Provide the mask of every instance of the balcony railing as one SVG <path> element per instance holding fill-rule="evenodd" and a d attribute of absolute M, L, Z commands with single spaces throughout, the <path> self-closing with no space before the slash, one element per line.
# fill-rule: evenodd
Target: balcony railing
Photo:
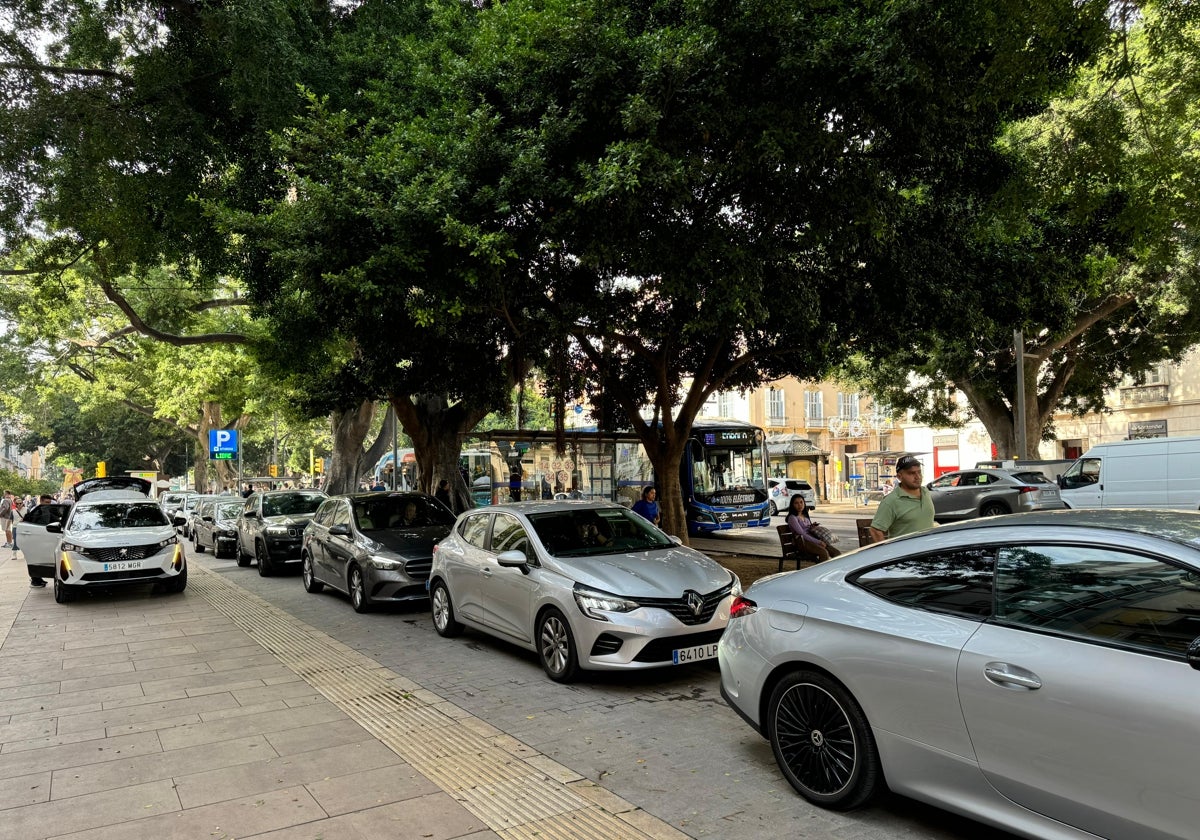
<path fill-rule="evenodd" d="M 1139 405 L 1165 403 L 1169 401 L 1169 386 L 1165 384 L 1156 384 L 1120 388 L 1122 405 Z"/>

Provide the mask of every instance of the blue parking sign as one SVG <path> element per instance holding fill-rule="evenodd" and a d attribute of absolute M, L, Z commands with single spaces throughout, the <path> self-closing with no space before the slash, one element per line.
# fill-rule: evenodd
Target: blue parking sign
<path fill-rule="evenodd" d="M 209 446 L 210 456 L 216 456 L 225 453 L 231 453 L 236 454 L 238 451 L 238 430 L 209 430 Z"/>

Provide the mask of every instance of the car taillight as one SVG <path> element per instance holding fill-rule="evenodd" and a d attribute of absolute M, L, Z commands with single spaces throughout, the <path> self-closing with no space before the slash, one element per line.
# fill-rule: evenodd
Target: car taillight
<path fill-rule="evenodd" d="M 757 611 L 757 604 L 753 601 L 743 596 L 737 596 L 732 602 L 730 608 L 730 618 L 743 617 L 752 614 Z"/>
<path fill-rule="evenodd" d="M 1037 491 L 1039 488 L 1032 486 L 1019 486 L 1017 489 L 1018 494 L 1023 494 Z"/>

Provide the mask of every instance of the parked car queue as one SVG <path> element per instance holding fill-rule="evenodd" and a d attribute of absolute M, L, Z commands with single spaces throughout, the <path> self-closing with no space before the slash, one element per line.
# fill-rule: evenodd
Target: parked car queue
<path fill-rule="evenodd" d="M 259 528 L 300 529 L 299 567 L 304 588 L 315 595 L 327 586 L 346 592 L 354 609 L 430 595 L 434 629 L 449 638 L 469 628 L 534 651 L 550 679 L 568 681 L 587 669 L 661 667 L 719 657 L 721 695 L 770 745 L 784 778 L 810 803 L 841 810 L 864 806 L 885 787 L 1031 838 L 1179 838 L 1195 836 L 1190 770 L 1200 739 L 1193 702 L 1200 663 L 1200 513 L 1164 511 L 1055 511 L 975 520 L 873 545 L 807 569 L 762 578 L 743 593 L 737 577 L 618 505 L 563 501 L 500 505 L 452 516 L 428 496 L 384 493 L 289 499 L 264 492 L 238 514 Z M 281 552 L 267 559 L 273 570 L 288 564 Z"/>

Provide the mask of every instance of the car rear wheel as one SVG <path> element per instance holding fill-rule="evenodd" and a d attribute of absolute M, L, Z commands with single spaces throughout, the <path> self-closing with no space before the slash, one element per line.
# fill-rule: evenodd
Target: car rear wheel
<path fill-rule="evenodd" d="M 76 593 L 69 587 L 56 578 L 53 585 L 54 592 L 54 596 L 56 603 L 63 604 L 73 602 L 76 597 Z"/>
<path fill-rule="evenodd" d="M 307 552 L 303 555 L 302 562 L 302 580 L 305 590 L 310 593 L 315 594 L 322 592 L 324 588 L 324 584 L 316 579 L 313 572 L 312 561 L 311 557 Z"/>
<path fill-rule="evenodd" d="M 572 632 L 563 614 L 553 608 L 543 613 L 539 620 L 536 635 L 539 657 L 542 665 L 548 677 L 557 682 L 569 682 L 575 678 L 578 670 L 578 662 Z"/>
<path fill-rule="evenodd" d="M 365 581 L 361 569 L 358 565 L 351 565 L 348 574 L 348 589 L 351 603 L 355 611 L 359 613 L 364 613 L 369 611 L 373 605 L 365 589 Z"/>
<path fill-rule="evenodd" d="M 258 567 L 258 572 L 260 576 L 269 576 L 273 574 L 274 568 L 271 562 L 265 543 L 261 540 L 255 540 L 255 557 Z"/>
<path fill-rule="evenodd" d="M 772 691 L 767 712 L 767 734 L 780 769 L 794 789 L 813 804 L 836 810 L 850 810 L 864 804 L 874 795 L 882 780 L 879 756 L 865 716 L 854 699 L 840 684 L 817 672 L 797 671 L 785 677 Z"/>
<path fill-rule="evenodd" d="M 980 516 L 987 517 L 1004 515 L 1010 512 L 1004 504 L 997 502 L 992 502 L 983 506 L 980 512 Z"/>
<path fill-rule="evenodd" d="M 433 584 L 431 595 L 431 608 L 434 625 L 438 634 L 444 637 L 453 637 L 459 635 L 464 629 L 462 624 L 455 620 L 453 606 L 449 592 L 444 583 L 439 580 Z"/>
<path fill-rule="evenodd" d="M 196 552 L 201 554 L 205 552 L 205 547 L 197 535 L 193 542 Z"/>

